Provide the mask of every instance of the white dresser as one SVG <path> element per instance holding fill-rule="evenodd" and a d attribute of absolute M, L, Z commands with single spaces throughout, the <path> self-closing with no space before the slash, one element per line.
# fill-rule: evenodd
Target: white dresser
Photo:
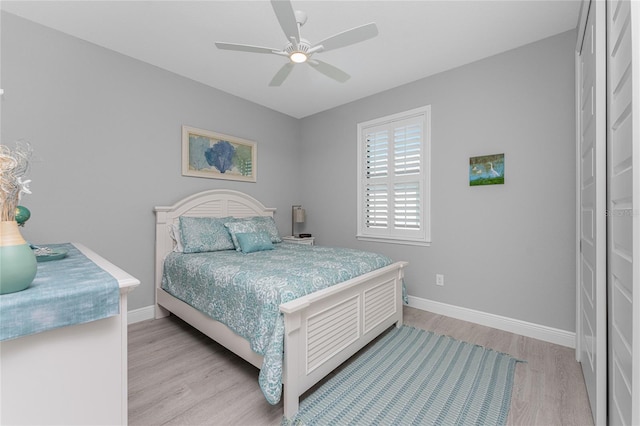
<path fill-rule="evenodd" d="M 73 245 L 92 261 L 113 276 L 118 282 L 120 289 L 120 311 L 118 315 L 82 324 L 68 326 L 0 342 L 0 425 L 127 425 L 127 293 L 140 284 L 138 280 L 85 247 L 77 243 Z"/>

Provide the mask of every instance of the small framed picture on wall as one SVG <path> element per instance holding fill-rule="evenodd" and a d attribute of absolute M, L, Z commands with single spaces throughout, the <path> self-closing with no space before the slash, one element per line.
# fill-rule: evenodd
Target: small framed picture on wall
<path fill-rule="evenodd" d="M 505 168 L 504 153 L 500 154 L 487 155 L 475 157 L 471 157 L 469 161 L 469 185 L 474 186 L 489 185 L 504 184 L 505 176 Z"/>

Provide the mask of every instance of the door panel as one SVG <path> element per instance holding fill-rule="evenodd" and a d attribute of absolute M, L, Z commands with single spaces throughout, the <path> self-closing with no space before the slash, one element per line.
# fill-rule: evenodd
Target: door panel
<path fill-rule="evenodd" d="M 632 46 L 633 42 L 631 19 L 632 4 L 628 1 L 608 1 L 607 6 L 607 95 L 608 114 L 607 145 L 608 166 L 607 170 L 608 192 L 608 260 L 609 348 L 608 374 L 609 378 L 609 424 L 614 425 L 638 424 L 639 420 L 637 410 L 634 416 L 632 401 L 640 398 L 636 390 L 634 395 L 634 384 L 637 380 L 639 366 L 636 360 L 634 376 L 634 339 L 638 334 L 638 323 L 634 321 L 634 311 L 639 310 L 636 301 L 637 284 L 638 248 L 634 248 L 634 235 L 638 233 L 636 212 L 638 186 L 637 177 L 637 153 L 634 161 L 634 129 L 633 116 L 638 107 L 633 101 L 634 70 Z M 637 360 L 638 343 L 636 342 L 635 351 Z M 637 85 L 637 69 L 635 84 Z"/>
<path fill-rule="evenodd" d="M 585 29 L 578 60 L 579 88 L 579 160 L 580 256 L 577 327 L 577 357 L 581 363 L 595 424 L 606 424 L 607 349 L 606 312 L 606 224 L 605 216 L 606 200 L 606 124 L 605 36 L 604 29 L 605 7 L 602 1 L 590 1 Z"/>

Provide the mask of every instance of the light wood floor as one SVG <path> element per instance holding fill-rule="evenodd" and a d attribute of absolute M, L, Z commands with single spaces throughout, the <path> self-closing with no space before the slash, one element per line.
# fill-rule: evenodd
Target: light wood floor
<path fill-rule="evenodd" d="M 129 326 L 129 425 L 279 425 L 282 417 L 282 403 L 271 407 L 264 398 L 257 383 L 258 370 L 175 317 L 140 322 Z M 507 353 L 526 362 L 517 364 L 508 425 L 593 425 L 583 377 L 572 349 L 411 308 L 405 307 L 404 323 Z"/>

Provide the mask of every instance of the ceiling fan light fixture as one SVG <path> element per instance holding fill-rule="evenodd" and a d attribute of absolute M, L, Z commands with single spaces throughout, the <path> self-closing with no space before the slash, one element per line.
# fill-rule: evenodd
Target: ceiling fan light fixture
<path fill-rule="evenodd" d="M 308 58 L 307 54 L 297 51 L 296 52 L 292 52 L 289 57 L 292 62 L 297 63 L 302 63 L 306 62 Z"/>
<path fill-rule="evenodd" d="M 299 39 L 301 40 L 295 44 L 295 40 L 287 45 L 284 51 L 289 57 L 292 62 L 297 64 L 306 62 L 310 56 L 310 45 L 308 41 L 304 39 Z"/>

